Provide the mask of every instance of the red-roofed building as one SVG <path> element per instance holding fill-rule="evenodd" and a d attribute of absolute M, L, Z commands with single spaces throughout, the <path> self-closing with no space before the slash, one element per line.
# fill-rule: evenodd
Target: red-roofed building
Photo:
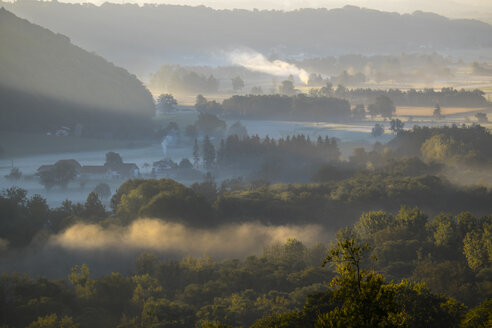
<path fill-rule="evenodd" d="M 123 163 L 112 169 L 112 174 L 117 176 L 121 178 L 135 178 L 140 176 L 140 172 L 138 166 L 134 163 Z"/>
<path fill-rule="evenodd" d="M 82 176 L 85 178 L 99 178 L 97 179 L 106 178 L 111 178 L 112 176 L 112 172 L 110 168 L 105 166 L 89 165 L 85 166 L 82 166 L 81 171 Z"/>

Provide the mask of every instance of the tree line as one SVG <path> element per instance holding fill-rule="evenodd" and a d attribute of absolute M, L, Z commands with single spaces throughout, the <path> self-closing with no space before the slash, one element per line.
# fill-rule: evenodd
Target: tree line
<path fill-rule="evenodd" d="M 348 101 L 331 97 L 310 97 L 302 94 L 292 96 L 278 95 L 248 95 L 242 96 L 236 95 L 226 99 L 220 104 L 214 101 L 206 101 L 201 96 L 197 97 L 197 103 L 196 107 L 198 111 L 228 117 L 256 119 L 288 119 L 306 121 L 312 120 L 325 121 L 346 121 L 350 116 L 350 105 Z"/>
<path fill-rule="evenodd" d="M 214 93 L 218 91 L 219 85 L 219 81 L 211 74 L 207 76 L 201 73 L 176 65 L 162 65 L 156 73 L 152 74 L 150 78 L 150 84 L 155 87 L 161 90 L 168 90 L 169 92 L 180 93 L 189 93 L 193 94 L 200 93 Z"/>
<path fill-rule="evenodd" d="M 366 104 L 370 104 L 375 99 L 380 96 L 385 96 L 392 100 L 398 106 L 418 106 L 433 107 L 437 104 L 448 107 L 485 107 L 490 105 L 485 97 L 485 93 L 479 89 L 469 90 L 462 89 L 458 90 L 451 87 L 445 87 L 440 90 L 435 90 L 432 88 L 426 88 L 419 90 L 411 88 L 407 91 L 399 89 L 390 89 L 386 90 L 366 88 L 359 88 L 349 89 L 339 84 L 335 89 L 330 82 L 325 86 L 318 89 L 314 89 L 309 93 L 313 95 L 329 96 L 333 96 L 348 100 L 352 103 L 357 104 L 361 103 Z"/>
<path fill-rule="evenodd" d="M 309 136 L 300 135 L 283 138 L 277 140 L 267 137 L 263 139 L 255 136 L 240 138 L 236 135 L 232 135 L 222 139 L 217 151 L 217 159 L 216 163 L 217 167 L 222 168 L 239 169 L 253 171 L 253 175 L 272 181 L 291 181 L 308 180 L 312 177 L 312 172 L 317 170 L 323 164 L 339 162 L 341 154 L 338 145 L 338 140 L 335 138 L 323 137 L 318 137 L 316 141 L 312 141 Z"/>
<path fill-rule="evenodd" d="M 464 126 L 452 125 L 451 126 L 435 127 L 428 127 L 414 126 L 414 129 L 400 131 L 395 138 L 388 142 L 387 146 L 394 151 L 397 156 L 418 156 L 428 162 L 446 163 L 448 165 L 466 164 L 468 166 L 480 166 L 484 167 L 488 165 L 492 162 L 492 151 L 490 147 L 492 143 L 492 135 L 488 129 L 479 125 Z"/>

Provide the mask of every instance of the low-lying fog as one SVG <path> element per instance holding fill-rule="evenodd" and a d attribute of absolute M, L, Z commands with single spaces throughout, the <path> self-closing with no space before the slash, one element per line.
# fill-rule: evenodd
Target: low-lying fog
<path fill-rule="evenodd" d="M 45 198 L 50 206 L 58 206 L 67 198 L 76 202 L 84 202 L 89 194 L 100 181 L 89 180 L 83 186 L 77 181 L 72 182 L 66 191 L 55 188 L 47 192 L 34 175 L 39 166 L 53 164 L 60 159 L 75 159 L 82 165 L 104 165 L 105 155 L 109 150 L 119 153 L 125 162 L 137 164 L 142 174 L 149 174 L 152 168 L 152 163 L 167 157 L 178 163 L 183 158 L 192 159 L 192 147 L 188 145 L 169 145 L 165 155 L 161 143 L 156 143 L 145 148 L 115 149 L 69 153 L 35 155 L 12 159 L 5 158 L 0 161 L 0 190 L 14 185 L 29 190 L 29 195 L 39 194 Z M 376 141 L 384 143 L 395 137 L 389 130 L 389 122 L 381 122 L 385 127 L 385 135 L 375 138 L 370 134 L 375 122 L 366 122 L 341 124 L 335 123 L 312 122 L 259 121 L 255 120 L 241 120 L 241 124 L 245 126 L 249 135 L 258 135 L 262 138 L 268 136 L 276 139 L 293 135 L 304 134 L 314 140 L 319 136 L 337 137 L 340 141 L 340 149 L 344 158 L 348 158 L 354 147 L 365 147 L 369 150 Z M 424 117 L 414 117 L 414 122 L 405 122 L 405 128 L 411 128 L 415 125 L 423 125 L 432 126 L 445 124 L 426 121 L 423 121 Z M 12 165 L 19 168 L 24 175 L 21 179 L 14 182 L 4 178 L 10 171 Z M 123 181 L 119 180 L 104 180 L 111 188 L 113 194 Z M 180 177 L 171 177 L 186 185 L 190 185 L 197 180 Z M 191 115 L 196 116 L 195 112 L 177 112 L 176 115 L 183 116 Z M 102 201 L 109 207 L 109 198 Z M 227 121 L 228 127 L 236 121 Z M 219 180 L 228 177 L 215 177 Z"/>
<path fill-rule="evenodd" d="M 309 225 L 297 226 L 293 225 L 269 226 L 258 223 L 249 223 L 225 225 L 215 228 L 191 228 L 180 224 L 154 219 L 139 219 L 126 227 L 110 226 L 106 228 L 93 224 L 77 224 L 57 235 L 38 235 L 29 247 L 21 251 L 5 252 L 0 260 L 0 272 L 14 271 L 53 277 L 65 277 L 69 272 L 71 267 L 77 264 L 87 263 L 96 276 L 113 272 L 127 272 L 133 268 L 134 260 L 140 253 L 150 251 L 167 258 L 180 259 L 187 256 L 210 256 L 216 259 L 227 258 L 241 258 L 251 255 L 261 255 L 263 248 L 276 243 L 283 243 L 289 238 L 296 238 L 308 246 L 319 242 L 327 243 L 333 234 L 319 225 Z M 0 253 L 2 252 L 0 239 Z"/>

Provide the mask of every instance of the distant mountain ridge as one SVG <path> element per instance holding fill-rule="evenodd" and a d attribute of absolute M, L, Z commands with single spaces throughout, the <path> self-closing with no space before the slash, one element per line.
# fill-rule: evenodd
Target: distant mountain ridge
<path fill-rule="evenodd" d="M 35 132 L 46 132 L 64 126 L 73 127 L 78 124 L 85 126 L 86 133 L 111 135 L 123 131 L 122 126 L 126 127 L 127 132 L 137 128 L 144 120 L 149 120 L 154 113 L 153 99 L 150 93 L 136 77 L 130 74 L 124 69 L 113 65 L 101 57 L 88 52 L 72 44 L 67 37 L 50 31 L 18 17 L 0 7 L 0 43 L 2 47 L 0 54 L 0 129 Z"/>
<path fill-rule="evenodd" d="M 105 3 L 101 5 L 28 1 L 4 2 L 4 6 L 18 15 L 68 36 L 77 43 L 119 63 L 133 59 L 144 60 L 164 59 L 177 62 L 186 60 L 185 56 L 192 58 L 215 55 L 220 56 L 221 52 L 243 47 L 252 48 L 267 54 L 324 56 L 351 53 L 399 53 L 423 50 L 434 51 L 460 49 L 477 49 L 492 48 L 492 26 L 476 20 L 464 19 L 450 19 L 431 13 L 415 12 L 411 14 L 399 14 L 348 6 L 338 9 L 304 9 L 286 12 L 277 11 L 216 10 L 202 6 L 198 7 L 150 4 L 146 5 Z"/>

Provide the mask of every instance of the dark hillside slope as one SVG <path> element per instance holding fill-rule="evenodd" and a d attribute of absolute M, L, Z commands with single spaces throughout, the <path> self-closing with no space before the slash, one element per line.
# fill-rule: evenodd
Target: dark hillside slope
<path fill-rule="evenodd" d="M 139 135 L 155 111 L 152 96 L 137 78 L 121 68 L 115 66 L 99 56 L 90 53 L 72 44 L 68 38 L 31 23 L 1 8 L 0 13 L 0 43 L 2 47 L 0 54 L 0 129 L 33 132 L 47 132 L 65 126 L 73 128 L 78 124 L 84 126 L 83 133 L 91 136 L 104 135 Z"/>

